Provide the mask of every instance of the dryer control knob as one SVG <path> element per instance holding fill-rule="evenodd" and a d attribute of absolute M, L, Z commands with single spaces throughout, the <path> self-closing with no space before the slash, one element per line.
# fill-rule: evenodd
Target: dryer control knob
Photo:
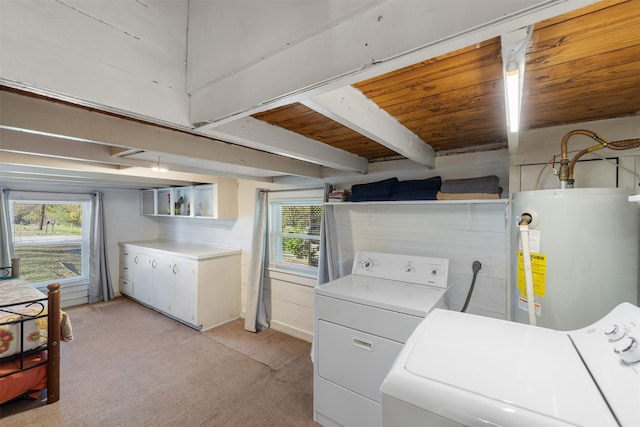
<path fill-rule="evenodd" d="M 640 350 L 638 347 L 638 340 L 634 337 L 629 336 L 620 340 L 614 347 L 614 352 L 619 355 L 623 362 L 630 364 L 635 363 L 640 361 Z"/>
<path fill-rule="evenodd" d="M 626 333 L 625 329 L 620 327 L 617 325 L 613 324 L 606 328 L 604 332 L 610 341 L 617 341 L 624 337 Z"/>

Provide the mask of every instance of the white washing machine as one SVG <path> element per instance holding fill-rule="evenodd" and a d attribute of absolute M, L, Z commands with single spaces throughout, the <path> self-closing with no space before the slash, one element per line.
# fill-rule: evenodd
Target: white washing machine
<path fill-rule="evenodd" d="M 381 387 L 382 399 L 382 426 L 433 426 L 509 426 L 528 427 L 555 426 L 640 427 L 640 308 L 624 302 L 591 326 L 575 331 L 565 332 L 455 312 L 436 310 L 429 314 L 410 338 Z"/>
<path fill-rule="evenodd" d="M 449 261 L 444 259 L 369 252 L 356 252 L 351 274 L 315 288 L 314 303 L 314 420 L 325 426 L 373 427 L 380 425 L 380 386 L 407 339 L 424 318 L 433 308 L 448 308 L 447 298 Z"/>

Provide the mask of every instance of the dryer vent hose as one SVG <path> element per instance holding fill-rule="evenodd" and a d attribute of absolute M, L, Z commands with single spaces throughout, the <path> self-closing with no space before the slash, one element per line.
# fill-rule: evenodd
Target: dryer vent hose
<path fill-rule="evenodd" d="M 472 265 L 473 275 L 472 282 L 467 295 L 466 300 L 461 311 L 462 312 L 466 312 L 469 303 L 472 295 L 476 280 L 478 272 L 481 270 L 482 266 L 480 262 L 476 260 L 477 261 L 474 261 Z"/>

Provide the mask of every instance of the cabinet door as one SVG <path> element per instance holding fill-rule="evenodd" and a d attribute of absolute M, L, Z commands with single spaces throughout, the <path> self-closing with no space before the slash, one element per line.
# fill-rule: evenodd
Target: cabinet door
<path fill-rule="evenodd" d="M 151 262 L 151 304 L 154 308 L 170 314 L 171 297 L 172 269 L 172 261 L 169 257 L 154 255 Z"/>
<path fill-rule="evenodd" d="M 146 304 L 150 304 L 151 287 L 150 289 L 151 267 L 151 258 L 149 255 L 142 253 L 133 253 L 133 262 L 129 269 L 135 286 L 133 287 L 134 293 L 133 297 Z"/>
<path fill-rule="evenodd" d="M 172 273 L 171 309 L 170 314 L 193 325 L 198 325 L 197 312 L 197 263 L 192 261 L 177 259 L 173 262 Z"/>

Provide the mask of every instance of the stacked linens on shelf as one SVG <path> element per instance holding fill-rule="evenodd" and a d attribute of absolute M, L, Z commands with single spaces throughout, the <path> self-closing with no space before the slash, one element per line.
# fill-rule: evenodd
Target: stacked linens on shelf
<path fill-rule="evenodd" d="M 374 201 L 389 201 L 393 184 L 397 183 L 398 179 L 395 177 L 375 182 L 362 184 L 356 184 L 351 187 L 351 202 Z"/>
<path fill-rule="evenodd" d="M 327 195 L 327 201 L 330 202 L 347 202 L 351 200 L 351 192 L 348 190 L 337 190 L 335 191 L 329 192 Z"/>
<path fill-rule="evenodd" d="M 430 178 L 414 180 L 399 181 L 393 184 L 391 194 L 389 200 L 397 201 L 406 200 L 436 200 L 436 196 L 442 184 L 442 180 L 440 176 Z"/>
<path fill-rule="evenodd" d="M 493 175 L 474 178 L 447 180 L 443 181 L 440 190 L 435 197 L 439 200 L 462 200 L 485 199 L 500 199 L 503 190 L 499 183 L 499 178 Z"/>
<path fill-rule="evenodd" d="M 436 195 L 440 188 L 442 181 L 440 175 L 432 178 L 401 181 L 396 178 L 391 178 L 371 183 L 354 185 L 351 189 L 351 201 L 355 202 L 374 201 L 390 201 L 413 200 L 436 200 Z"/>

